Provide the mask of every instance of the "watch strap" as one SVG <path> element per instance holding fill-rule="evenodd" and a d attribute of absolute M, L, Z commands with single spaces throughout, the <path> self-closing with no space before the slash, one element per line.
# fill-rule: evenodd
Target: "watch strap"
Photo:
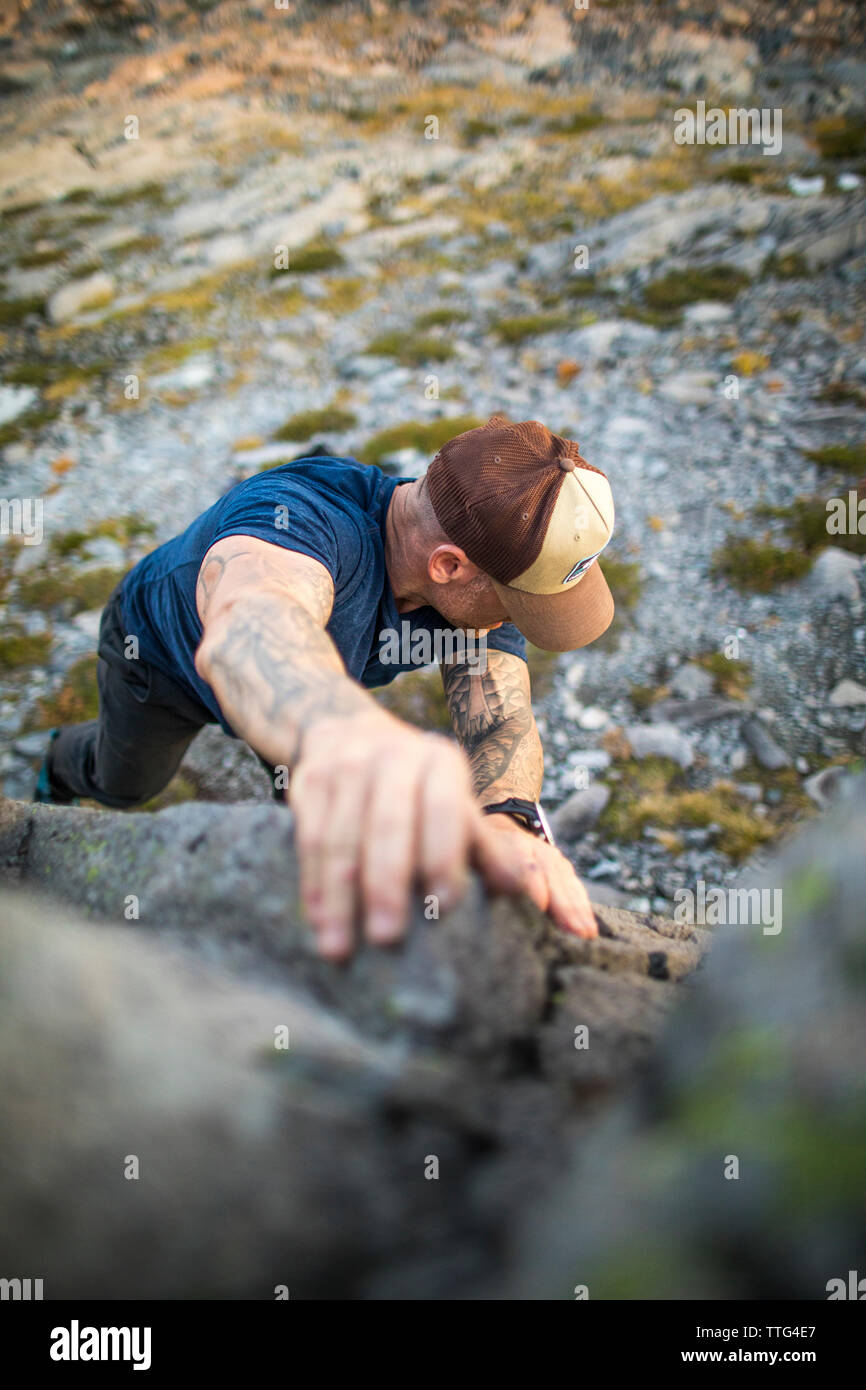
<path fill-rule="evenodd" d="M 484 815 L 507 814 L 536 836 L 545 840 L 551 845 L 555 844 L 551 829 L 540 803 L 520 798 L 510 798 L 501 802 L 486 805 L 481 809 Z"/>

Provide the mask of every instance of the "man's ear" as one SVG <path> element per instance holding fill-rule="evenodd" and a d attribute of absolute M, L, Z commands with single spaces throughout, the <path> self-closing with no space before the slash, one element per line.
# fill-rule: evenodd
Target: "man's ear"
<path fill-rule="evenodd" d="M 435 547 L 428 556 L 428 574 L 432 582 L 439 584 L 454 582 L 467 582 L 477 576 L 481 571 L 471 562 L 461 548 L 449 542 L 445 542 Z"/>

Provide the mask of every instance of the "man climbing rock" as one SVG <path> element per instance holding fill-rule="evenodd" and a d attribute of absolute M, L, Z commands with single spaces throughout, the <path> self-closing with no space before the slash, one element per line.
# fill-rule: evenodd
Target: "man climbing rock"
<path fill-rule="evenodd" d="M 106 605 L 99 633 L 99 719 L 53 732 L 37 788 L 37 800 L 67 801 L 84 796 L 121 809 L 138 806 L 166 786 L 202 725 L 214 722 L 254 748 L 293 807 L 305 905 L 323 955 L 339 960 L 351 954 L 360 931 L 372 943 L 391 944 L 403 935 L 412 891 L 435 895 L 443 912 L 461 896 L 471 863 L 493 891 L 528 894 L 563 930 L 594 937 L 598 929 L 584 888 L 568 860 L 554 847 L 539 804 L 544 759 L 530 699 L 524 639 L 550 651 L 566 651 L 589 644 L 609 627 L 615 606 L 597 559 L 611 535 L 615 511 L 607 477 L 578 454 L 578 446 L 535 421 L 512 423 L 497 417 L 445 443 L 421 479 L 396 479 L 350 458 L 309 457 L 238 483 L 178 536 L 147 555 L 125 577 Z M 368 689 L 387 683 L 408 666 L 383 659 L 408 621 L 413 631 L 474 630 L 486 634 L 486 661 L 451 659 L 441 664 L 445 692 L 458 744 L 410 727 L 376 704 Z"/>

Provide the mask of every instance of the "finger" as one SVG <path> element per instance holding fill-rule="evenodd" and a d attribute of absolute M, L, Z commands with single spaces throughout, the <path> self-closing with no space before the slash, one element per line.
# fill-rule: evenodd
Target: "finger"
<path fill-rule="evenodd" d="M 397 941 L 404 934 L 408 917 L 410 888 L 416 870 L 415 839 L 422 764 L 416 759 L 406 757 L 380 765 L 373 780 L 366 812 L 361 868 L 361 896 L 365 935 L 372 943 L 385 944 Z"/>
<path fill-rule="evenodd" d="M 365 764 L 351 762 L 341 766 L 332 783 L 334 791 L 322 837 L 322 847 L 318 863 L 319 879 L 319 899 L 314 922 L 321 954 L 331 959 L 343 959 L 350 955 L 354 944 L 355 925 L 358 919 L 361 860 L 361 839 L 363 831 L 365 802 L 368 788 L 368 772 Z"/>
<path fill-rule="evenodd" d="M 330 770 L 324 765 L 306 766 L 302 763 L 296 771 L 292 784 L 292 804 L 295 826 L 295 837 L 300 869 L 300 888 L 302 908 L 309 921 L 313 924 L 317 923 L 322 893 L 323 857 L 329 804 L 332 796 Z"/>
<path fill-rule="evenodd" d="M 418 857 L 424 885 L 438 900 L 440 910 L 447 911 L 465 894 L 468 878 L 467 872 L 472 818 L 475 809 L 469 786 L 468 772 L 462 757 L 439 741 L 425 761 L 420 791 L 420 812 L 418 828 Z"/>
<path fill-rule="evenodd" d="M 582 938 L 588 939 L 598 936 L 598 926 L 585 887 L 568 861 L 562 855 L 555 852 L 548 873 L 550 888 L 550 902 L 549 913 L 557 926 Z"/>

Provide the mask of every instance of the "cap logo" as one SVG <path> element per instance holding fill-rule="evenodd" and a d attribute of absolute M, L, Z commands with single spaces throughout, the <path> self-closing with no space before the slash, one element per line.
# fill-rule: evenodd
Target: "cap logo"
<path fill-rule="evenodd" d="M 567 585 L 575 580 L 582 575 L 585 571 L 597 558 L 601 551 L 605 547 L 601 547 L 597 552 L 577 562 L 563 580 L 562 584 Z"/>

